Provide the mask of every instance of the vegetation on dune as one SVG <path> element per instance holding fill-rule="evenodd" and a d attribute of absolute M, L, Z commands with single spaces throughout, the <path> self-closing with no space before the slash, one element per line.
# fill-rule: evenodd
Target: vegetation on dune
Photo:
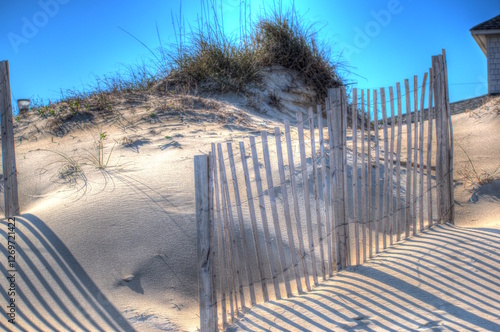
<path fill-rule="evenodd" d="M 333 61 L 329 47 L 318 47 L 317 32 L 313 26 L 306 26 L 294 10 L 284 12 L 280 9 L 276 9 L 270 14 L 265 14 L 243 34 L 239 40 L 230 39 L 225 35 L 216 15 L 205 18 L 206 24 L 201 24 L 188 41 L 188 48 L 184 44 L 171 54 L 172 66 L 167 79 L 176 83 L 180 83 L 192 88 L 204 83 L 213 83 L 215 89 L 222 91 L 244 91 L 247 85 L 260 79 L 260 71 L 264 68 L 277 65 L 298 72 L 302 79 L 316 90 L 320 101 L 326 97 L 328 88 L 337 87 L 343 84 L 339 72 L 340 63 Z"/>
<path fill-rule="evenodd" d="M 174 90 L 178 92 L 191 92 L 206 89 L 223 92 L 230 91 L 245 92 L 249 84 L 260 82 L 262 70 L 277 65 L 297 72 L 304 82 L 314 88 L 318 95 L 318 102 L 322 102 L 326 96 L 328 88 L 337 87 L 343 84 L 339 71 L 341 64 L 333 60 L 330 48 L 319 43 L 317 39 L 317 31 L 314 26 L 307 26 L 295 10 L 292 2 L 291 10 L 283 11 L 281 1 L 274 5 L 274 9 L 268 13 L 264 12 L 259 19 L 253 21 L 251 16 L 241 10 L 243 17 L 240 21 L 240 32 L 238 37 L 229 35 L 224 32 L 222 13 L 218 13 L 216 8 L 222 9 L 220 5 L 210 0 L 201 0 L 203 11 L 196 28 L 190 27 L 190 33 L 186 33 L 186 28 L 183 20 L 179 18 L 176 23 L 173 16 L 176 43 L 170 48 L 163 47 L 159 32 L 160 49 L 155 52 L 130 33 L 123 30 L 144 46 L 153 56 L 151 62 L 128 67 L 118 73 L 96 77 L 95 84 L 84 91 L 70 90 L 61 93 L 61 99 L 57 105 L 49 103 L 49 108 L 42 102 L 34 100 L 31 107 L 41 117 L 63 117 L 63 121 L 70 119 L 75 115 L 97 111 L 109 111 L 113 109 L 113 100 L 111 96 L 123 93 L 155 92 L 160 83 L 168 90 Z M 247 7 L 247 1 L 243 1 L 241 5 Z"/>

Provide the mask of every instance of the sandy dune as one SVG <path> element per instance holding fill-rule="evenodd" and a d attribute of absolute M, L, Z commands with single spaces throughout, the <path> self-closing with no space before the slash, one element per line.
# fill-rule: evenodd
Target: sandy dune
<path fill-rule="evenodd" d="M 225 96 L 223 101 L 194 97 L 162 97 L 152 96 L 128 96 L 113 103 L 113 112 L 99 114 L 93 117 L 83 113 L 65 121 L 52 117 L 42 119 L 33 113 L 15 124 L 18 176 L 22 214 L 17 219 L 17 323 L 14 329 L 3 316 L 0 322 L 1 329 L 26 331 L 41 330 L 81 330 L 194 331 L 199 327 L 196 270 L 196 228 L 194 214 L 193 155 L 209 152 L 211 142 L 236 141 L 283 123 L 284 116 L 271 113 L 264 115 L 253 112 L 239 99 L 233 96 Z M 306 296 L 278 303 L 269 303 L 246 315 L 237 328 L 256 330 L 284 325 L 293 330 L 302 325 L 314 331 L 326 326 L 404 328 L 403 321 L 409 321 L 411 328 L 471 328 L 498 329 L 499 260 L 495 255 L 498 246 L 499 210 L 499 181 L 475 189 L 479 200 L 469 204 L 471 185 L 463 186 L 456 175 L 457 220 L 459 225 L 491 227 L 491 231 L 441 227 L 397 246 L 355 271 L 347 271 Z M 500 165 L 499 116 L 492 108 L 478 118 L 465 114 L 454 116 L 455 140 L 462 142 L 479 167 L 487 168 Z M 100 132 L 105 133 L 104 148 L 105 160 L 111 154 L 108 166 L 101 170 L 92 162 Z M 1 269 L 5 274 L 6 248 L 6 222 L 2 220 L 0 228 Z M 465 160 L 456 147 L 456 170 Z M 0 285 L 3 291 L 8 288 L 7 279 L 1 278 Z M 394 269 L 401 269 L 402 277 L 394 275 Z M 2 290 L 2 302 L 8 299 Z M 363 283 L 352 283 L 362 277 Z"/>

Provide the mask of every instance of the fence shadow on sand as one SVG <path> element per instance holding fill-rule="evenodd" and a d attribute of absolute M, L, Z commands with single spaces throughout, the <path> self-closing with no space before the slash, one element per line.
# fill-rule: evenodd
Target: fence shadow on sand
<path fill-rule="evenodd" d="M 255 307 L 240 318 L 228 331 L 270 330 L 275 331 L 314 331 L 323 330 L 348 331 L 360 329 L 369 331 L 380 330 L 500 330 L 500 300 L 498 296 L 500 287 L 500 258 L 498 254 L 500 247 L 500 233 L 494 230 L 482 229 L 469 229 L 446 224 L 438 225 L 387 250 L 358 268 L 350 268 L 339 273 L 336 277 L 325 282 L 310 293 L 298 297 L 269 302 Z"/>
<path fill-rule="evenodd" d="M 16 307 L 15 330 L 24 331 L 102 331 L 106 330 L 123 331 L 134 331 L 134 329 L 101 291 L 92 278 L 83 268 L 67 247 L 45 222 L 30 213 L 15 218 L 15 240 L 16 244 L 15 301 Z M 0 248 L 2 262 L 7 262 L 7 221 L 3 220 L 0 230 L 1 243 Z M 1 294 L 3 303 L 8 303 L 9 299 L 7 291 L 10 287 L 7 278 L 2 278 L 0 285 L 2 289 Z M 0 323 L 1 330 L 13 328 L 4 316 Z M 1 263 L 0 270 L 5 277 L 9 274 L 7 264 Z"/>

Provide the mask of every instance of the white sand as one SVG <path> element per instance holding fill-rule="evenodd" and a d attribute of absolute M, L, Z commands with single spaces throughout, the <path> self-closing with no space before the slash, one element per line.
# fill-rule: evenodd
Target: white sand
<path fill-rule="evenodd" d="M 211 141 L 225 141 L 232 137 L 248 135 L 246 128 L 255 130 L 268 120 L 251 116 L 228 104 L 187 98 L 182 100 L 151 97 L 133 108 L 126 103 L 116 104 L 112 119 L 95 118 L 92 123 L 80 121 L 61 138 L 48 133 L 52 119 L 41 119 L 34 113 L 16 125 L 18 177 L 22 215 L 17 222 L 17 314 L 16 321 L 21 330 L 148 330 L 195 330 L 198 325 L 196 254 L 196 229 L 194 211 L 194 187 L 193 156 L 209 150 Z M 99 139 L 99 129 L 106 133 L 104 162 L 114 145 L 109 165 L 105 170 L 100 170 L 90 162 L 91 154 L 96 155 L 95 141 Z M 59 173 L 69 164 L 58 152 L 77 160 L 84 174 L 76 175 L 76 183 L 62 179 Z M 1 223 L 2 267 L 6 261 L 6 222 Z M 3 277 L 0 283 L 2 290 L 9 288 Z M 2 316 L 0 326 L 11 328 Z M 116 111 L 126 115 L 122 118 L 116 117 Z M 7 299 L 3 290 L 2 304 Z M 240 126 L 246 131 L 234 130 Z M 156 117 L 150 116 L 153 109 Z"/>
<path fill-rule="evenodd" d="M 196 229 L 194 213 L 193 155 L 209 152 L 211 142 L 238 141 L 256 131 L 282 124 L 282 119 L 271 113 L 265 116 L 246 110 L 240 99 L 228 95 L 223 103 L 201 99 L 140 96 L 135 100 L 129 97 L 113 105 L 113 114 L 96 116 L 92 122 L 78 121 L 55 124 L 52 118 L 42 120 L 34 114 L 16 124 L 16 152 L 22 217 L 17 218 L 16 327 L 21 331 L 46 330 L 83 330 L 194 331 L 199 325 L 197 296 L 196 251 Z M 443 228 L 400 245 L 356 271 L 347 272 L 323 285 L 321 289 L 299 299 L 267 304 L 247 315 L 241 323 L 253 330 L 288 323 L 275 321 L 280 316 L 316 330 L 319 324 L 377 324 L 387 318 L 386 324 L 400 329 L 406 317 L 415 327 L 438 320 L 446 325 L 456 314 L 458 327 L 487 327 L 486 320 L 498 325 L 497 297 L 500 281 L 491 278 L 495 271 L 498 279 L 499 260 L 486 245 L 487 241 L 498 245 L 498 234 L 491 231 L 472 231 Z M 491 113 L 478 119 L 465 114 L 454 117 L 455 138 L 458 142 L 468 139 L 472 156 L 484 167 L 500 163 L 499 117 Z M 476 227 L 499 227 L 498 182 L 480 189 L 477 204 L 467 203 L 471 193 L 457 188 L 457 224 L 471 223 Z M 106 133 L 105 158 L 114 146 L 108 168 L 99 171 L 89 160 L 99 136 L 99 128 Z M 77 160 L 84 174 L 78 174 L 75 184 L 59 175 L 69 163 L 58 152 Z M 408 275 L 397 283 L 392 269 L 403 263 L 400 253 L 416 249 L 413 256 L 408 255 Z M 465 252 L 457 253 L 435 239 L 443 231 L 453 244 L 462 238 Z M 436 259 L 443 261 L 443 270 L 427 271 L 433 262 L 424 261 L 423 252 L 435 253 Z M 2 270 L 5 274 L 6 221 L 0 225 Z M 439 302 L 433 284 L 448 283 L 450 289 Z M 361 276 L 370 276 L 372 285 L 345 285 Z M 408 276 L 425 270 L 427 284 Z M 1 278 L 2 303 L 6 303 L 7 279 Z M 8 330 L 16 330 L 1 316 L 0 326 Z M 369 295 L 375 288 L 386 288 L 390 293 Z M 268 308 L 280 308 L 263 321 L 255 315 L 270 315 Z M 329 301 L 323 296 L 333 290 L 338 293 Z M 344 308 L 344 315 L 335 316 L 340 302 Z M 460 306 L 458 300 L 469 297 L 471 301 Z M 383 309 L 384 300 L 393 305 L 393 309 Z M 456 164 L 463 159 L 456 147 Z M 401 296 L 407 296 L 412 303 L 403 302 Z M 463 314 L 467 308 L 476 310 L 467 315 Z M 50 131 L 65 133 L 61 136 L 52 135 Z M 450 257 L 459 257 L 457 261 L 448 262 Z M 450 280 L 460 280 L 455 286 Z M 300 309 L 301 315 L 293 314 Z"/>
<path fill-rule="evenodd" d="M 475 331 L 481 330 L 496 331 L 500 330 L 500 300 L 498 296 L 500 285 L 500 266 L 499 249 L 500 229 L 480 230 L 443 226 L 437 226 L 386 251 L 357 269 L 350 269 L 323 283 L 309 294 L 279 301 L 274 301 L 255 307 L 228 330 L 233 331 Z"/>

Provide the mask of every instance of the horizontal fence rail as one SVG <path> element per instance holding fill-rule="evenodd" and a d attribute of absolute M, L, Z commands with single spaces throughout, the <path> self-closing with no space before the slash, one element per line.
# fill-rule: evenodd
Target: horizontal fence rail
<path fill-rule="evenodd" d="M 201 331 L 214 331 L 232 324 L 238 316 L 256 304 L 304 293 L 346 267 L 361 264 L 382 250 L 437 223 L 453 222 L 453 138 L 449 105 L 445 53 L 441 54 L 432 58 L 432 67 L 424 75 L 420 87 L 416 75 L 413 81 L 413 104 L 409 80 L 404 80 L 404 96 L 399 83 L 388 89 L 388 100 L 385 88 L 374 90 L 353 89 L 350 105 L 344 88 L 330 89 L 324 107 L 318 106 L 298 115 L 296 128 L 285 121 L 283 130 L 277 126 L 272 132 L 262 131 L 260 139 L 250 135 L 248 142 L 239 142 L 234 151 L 232 142 L 213 144 L 209 155 L 195 157 L 196 201 L 198 241 L 200 312 Z M 403 124 L 403 97 L 406 117 Z M 428 108 L 423 109 L 427 96 Z"/>

